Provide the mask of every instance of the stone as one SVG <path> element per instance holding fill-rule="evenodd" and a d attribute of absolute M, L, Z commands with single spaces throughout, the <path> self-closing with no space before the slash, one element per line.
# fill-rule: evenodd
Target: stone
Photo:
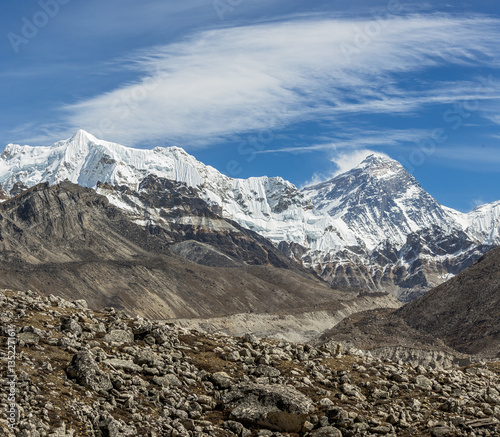
<path fill-rule="evenodd" d="M 342 433 L 339 429 L 332 426 L 327 426 L 315 430 L 310 433 L 309 436 L 312 437 L 342 437 Z"/>
<path fill-rule="evenodd" d="M 48 437 L 73 437 L 74 435 L 74 431 L 72 430 L 67 430 L 67 428 L 66 423 L 63 422 L 59 427 L 54 429 L 49 435 L 48 433 Z M 34 437 L 34 433 L 28 435 L 31 437 Z"/>
<path fill-rule="evenodd" d="M 377 434 L 383 435 L 388 434 L 392 431 L 392 427 L 388 425 L 381 425 L 374 427 L 370 428 L 370 432 Z"/>
<path fill-rule="evenodd" d="M 61 321 L 61 330 L 64 331 L 68 331 L 78 336 L 82 334 L 83 330 L 81 326 L 75 319 L 71 318 L 62 318 Z"/>
<path fill-rule="evenodd" d="M 178 377 L 172 374 L 168 374 L 166 375 L 161 377 L 157 376 L 153 377 L 153 382 L 158 385 L 163 386 L 180 386 L 183 384 L 182 383 Z"/>
<path fill-rule="evenodd" d="M 309 415 L 312 410 L 312 401 L 306 396 L 299 392 L 294 388 L 281 385 L 263 385 L 248 383 L 250 384 L 241 384 L 223 396 L 223 403 L 225 407 L 231 409 L 231 417 L 239 421 L 243 421 L 279 431 L 292 432 L 300 432 Z"/>
<path fill-rule="evenodd" d="M 118 329 L 114 329 L 116 330 L 111 330 L 109 333 L 104 336 L 103 341 L 107 342 L 122 343 L 133 343 L 134 339 L 134 335 L 132 332 L 124 330 Z"/>
<path fill-rule="evenodd" d="M 139 366 L 135 364 L 132 360 L 112 359 L 105 359 L 104 363 L 111 366 L 116 369 L 124 370 L 130 373 L 138 372 L 142 372 L 142 367 Z"/>
<path fill-rule="evenodd" d="M 163 360 L 154 352 L 148 349 L 144 350 L 140 350 L 136 355 L 134 361 L 137 365 L 141 366 L 144 364 L 157 367 L 161 366 Z"/>
<path fill-rule="evenodd" d="M 446 426 L 437 426 L 439 427 L 432 428 L 431 431 L 431 436 L 434 437 L 444 437 L 454 435 L 452 429 Z"/>
<path fill-rule="evenodd" d="M 415 384 L 419 387 L 425 389 L 432 389 L 433 383 L 432 381 L 423 375 L 418 375 L 416 378 Z"/>
<path fill-rule="evenodd" d="M 17 339 L 19 342 L 29 346 L 35 345 L 39 344 L 40 336 L 32 332 L 22 332 L 18 334 L 17 335 Z"/>
<path fill-rule="evenodd" d="M 241 360 L 240 353 L 239 355 L 238 351 L 231 351 L 226 357 L 227 360 L 229 361 L 236 362 Z"/>
<path fill-rule="evenodd" d="M 242 425 L 241 423 L 234 421 L 229 420 L 224 423 L 224 427 L 235 434 L 239 437 L 246 437 L 251 435 L 251 432 Z"/>
<path fill-rule="evenodd" d="M 74 355 L 70 364 L 67 368 L 66 372 L 70 378 L 76 379 L 77 383 L 86 387 L 98 393 L 103 394 L 107 393 L 112 387 L 109 375 L 100 370 L 91 352 L 83 351 Z"/>
<path fill-rule="evenodd" d="M 257 377 L 276 377 L 280 376 L 281 372 L 277 369 L 271 366 L 261 364 L 259 365 L 258 365 L 254 372 Z"/>
<path fill-rule="evenodd" d="M 82 309 L 86 309 L 88 308 L 88 304 L 86 300 L 82 299 L 78 299 L 80 300 L 74 300 L 73 303 L 76 308 Z"/>
<path fill-rule="evenodd" d="M 213 374 L 212 374 L 210 379 L 213 384 L 218 387 L 222 389 L 229 389 L 233 384 L 233 379 L 225 372 L 217 372 Z"/>

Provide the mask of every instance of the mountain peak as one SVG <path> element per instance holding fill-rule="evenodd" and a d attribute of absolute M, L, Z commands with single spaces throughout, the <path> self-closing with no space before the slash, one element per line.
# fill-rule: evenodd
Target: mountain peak
<path fill-rule="evenodd" d="M 79 129 L 69 140 L 69 142 L 79 142 L 77 143 L 86 142 L 95 142 L 99 140 L 96 137 L 82 129 Z"/>
<path fill-rule="evenodd" d="M 373 153 L 365 158 L 356 168 L 378 167 L 383 166 L 392 165 L 396 165 L 402 167 L 400 163 L 386 155 L 381 153 Z"/>

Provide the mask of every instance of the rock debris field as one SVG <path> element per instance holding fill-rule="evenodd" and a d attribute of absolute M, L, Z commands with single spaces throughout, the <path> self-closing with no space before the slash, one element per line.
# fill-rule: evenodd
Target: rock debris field
<path fill-rule="evenodd" d="M 322 347 L 259 339 L 249 333 L 240 338 L 202 333 L 163 322 L 154 322 L 141 318 L 131 318 L 108 307 L 99 312 L 88 309 L 85 301 L 70 302 L 54 296 L 43 297 L 33 292 L 2 290 L 0 296 L 2 383 L 0 397 L 0 432 L 1 436 L 54 437 L 94 436 L 98 437 L 143 436 L 201 437 L 210 436 L 296 436 L 325 437 L 334 436 L 500 436 L 500 363 L 491 362 L 450 369 L 428 368 L 374 358 L 356 349 L 345 350 L 334 342 Z M 11 412 L 8 371 L 16 375 L 15 414 Z M 15 367 L 8 367 L 14 357 L 8 354 L 8 338 L 16 338 Z"/>

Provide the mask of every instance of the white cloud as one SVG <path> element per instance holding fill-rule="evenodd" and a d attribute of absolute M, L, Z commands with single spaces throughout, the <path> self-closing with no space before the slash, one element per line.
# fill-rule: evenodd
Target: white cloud
<path fill-rule="evenodd" d="M 394 76 L 448 63 L 467 65 L 491 65 L 499 60 L 498 33 L 499 21 L 481 16 L 464 19 L 441 16 L 416 16 L 392 19 L 362 48 L 356 48 L 354 43 L 358 34 L 367 30 L 369 22 L 333 19 L 290 21 L 204 31 L 178 43 L 152 49 L 124 62 L 121 67 L 137 69 L 143 78 L 138 82 L 124 85 L 112 91 L 77 103 L 65 108 L 68 113 L 67 125 L 68 129 L 83 128 L 103 138 L 132 145 L 144 143 L 187 143 L 203 145 L 227 136 L 263 129 L 279 128 L 304 120 L 333 120 L 341 114 L 365 112 L 397 113 L 414 111 L 429 103 L 443 103 L 472 98 L 491 98 L 491 92 L 478 95 L 474 90 L 475 83 L 450 83 L 425 92 L 407 92 L 394 85 Z"/>
<path fill-rule="evenodd" d="M 422 129 L 408 129 L 404 130 L 392 129 L 388 131 L 376 131 L 350 126 L 343 129 L 342 134 L 342 138 L 328 138 L 329 141 L 318 144 L 312 144 L 301 146 L 286 146 L 273 149 L 267 149 L 254 152 L 258 154 L 287 153 L 307 153 L 317 151 L 321 151 L 328 152 L 330 155 L 338 153 L 346 153 L 345 150 L 349 151 L 363 149 L 367 147 L 383 146 L 384 147 L 400 147 L 407 143 L 416 143 L 430 137 L 433 131 Z"/>

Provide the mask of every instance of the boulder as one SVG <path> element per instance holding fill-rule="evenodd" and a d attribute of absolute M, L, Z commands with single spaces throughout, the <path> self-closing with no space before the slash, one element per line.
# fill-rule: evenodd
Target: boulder
<path fill-rule="evenodd" d="M 302 394 L 292 387 L 280 385 L 264 385 L 248 383 L 244 383 L 239 385 L 223 396 L 223 403 L 225 407 L 231 409 L 231 417 L 239 421 L 261 426 L 279 431 L 290 432 L 300 432 L 303 426 L 312 410 L 312 401 L 306 396 Z"/>
<path fill-rule="evenodd" d="M 327 426 L 315 430 L 310 433 L 309 436 L 312 437 L 342 437 L 342 435 L 341 431 L 337 428 L 331 426 Z"/>
<path fill-rule="evenodd" d="M 95 361 L 93 354 L 87 351 L 81 352 L 74 355 L 70 364 L 65 371 L 70 378 L 76 379 L 77 383 L 86 387 L 98 393 L 104 394 L 113 388 L 108 374 L 102 372 Z"/>
<path fill-rule="evenodd" d="M 132 373 L 136 372 L 138 373 L 142 372 L 142 367 L 138 366 L 139 365 L 134 364 L 132 360 L 112 359 L 108 359 L 104 361 L 104 363 L 116 369 L 123 370 L 127 372 Z"/>
<path fill-rule="evenodd" d="M 122 343 L 132 343 L 134 340 L 134 334 L 130 331 L 128 331 L 117 329 L 113 330 L 112 329 L 109 333 L 104 336 L 103 341 L 109 342 Z"/>

